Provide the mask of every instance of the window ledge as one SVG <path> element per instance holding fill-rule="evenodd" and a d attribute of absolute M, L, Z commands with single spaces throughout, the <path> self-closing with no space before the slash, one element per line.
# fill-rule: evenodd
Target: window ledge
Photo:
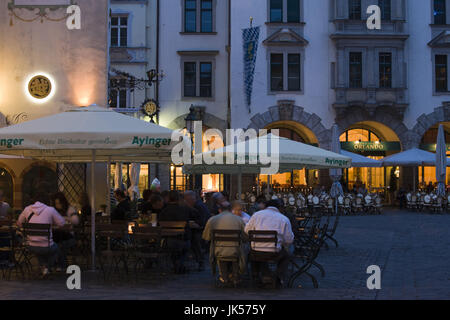
<path fill-rule="evenodd" d="M 292 91 L 285 90 L 281 91 L 269 91 L 269 95 L 278 95 L 289 94 L 302 95 L 304 94 L 303 90 L 297 91 Z"/>
<path fill-rule="evenodd" d="M 446 91 L 438 92 L 435 91 L 433 94 L 433 96 L 443 96 L 450 95 L 450 91 Z"/>
<path fill-rule="evenodd" d="M 180 32 L 181 35 L 194 35 L 198 36 L 203 35 L 217 35 L 217 32 Z"/>
<path fill-rule="evenodd" d="M 307 24 L 304 22 L 266 22 L 265 24 L 268 26 L 303 26 Z"/>
<path fill-rule="evenodd" d="M 201 100 L 206 101 L 215 101 L 215 98 L 213 97 L 203 97 L 199 96 L 191 97 L 186 97 L 182 96 L 181 99 L 183 101 L 197 101 Z"/>

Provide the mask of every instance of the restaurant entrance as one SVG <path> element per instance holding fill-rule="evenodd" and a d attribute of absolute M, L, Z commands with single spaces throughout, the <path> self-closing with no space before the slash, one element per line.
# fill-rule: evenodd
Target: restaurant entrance
<path fill-rule="evenodd" d="M 388 128 L 380 124 L 367 122 L 356 124 L 344 132 L 340 138 L 342 149 L 368 157 L 376 160 L 380 160 L 387 156 L 401 151 L 401 146 L 399 141 L 395 134 Z M 399 168 L 349 168 L 344 171 L 343 179 L 348 190 L 357 189 L 361 188 L 366 189 L 370 192 L 382 192 L 386 191 L 386 187 L 397 181 L 399 177 Z"/>

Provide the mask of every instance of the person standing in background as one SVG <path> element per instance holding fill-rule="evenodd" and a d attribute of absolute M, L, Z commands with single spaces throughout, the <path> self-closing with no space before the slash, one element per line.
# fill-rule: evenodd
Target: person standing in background
<path fill-rule="evenodd" d="M 7 218 L 10 209 L 11 209 L 10 205 L 6 202 L 4 200 L 4 194 L 3 190 L 0 190 L 0 218 Z"/>

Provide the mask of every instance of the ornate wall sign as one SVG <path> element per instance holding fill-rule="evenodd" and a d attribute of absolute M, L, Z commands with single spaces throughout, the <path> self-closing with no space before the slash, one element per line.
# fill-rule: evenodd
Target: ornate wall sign
<path fill-rule="evenodd" d="M 43 99 L 49 96 L 52 90 L 52 85 L 50 79 L 42 75 L 37 75 L 30 80 L 28 84 L 28 90 L 30 94 L 33 98 L 39 99 Z"/>
<path fill-rule="evenodd" d="M 75 0 L 11 0 L 8 4 L 8 9 L 10 12 L 11 19 L 10 21 L 10 25 L 13 25 L 13 17 L 21 21 L 26 22 L 32 22 L 40 19 L 41 23 L 45 20 L 57 22 L 62 21 L 67 19 L 72 15 L 64 13 L 64 15 L 60 17 L 51 17 L 49 12 L 53 12 L 59 9 L 66 9 L 72 5 L 76 5 Z M 19 10 L 24 9 L 32 12 L 28 14 L 24 14 Z"/>
<path fill-rule="evenodd" d="M 151 118 L 151 122 L 154 123 L 154 117 L 157 116 L 160 110 L 158 104 L 155 100 L 151 99 L 145 100 L 141 107 L 142 112 L 146 115 Z"/>

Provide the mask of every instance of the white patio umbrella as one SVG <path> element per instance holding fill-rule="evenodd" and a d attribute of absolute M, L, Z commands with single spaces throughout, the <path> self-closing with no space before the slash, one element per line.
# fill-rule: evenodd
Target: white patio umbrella
<path fill-rule="evenodd" d="M 136 196 L 138 196 L 140 191 L 138 186 L 139 184 L 139 180 L 141 165 L 138 163 L 134 163 L 131 165 L 130 174 L 130 184 L 131 184 L 128 190 L 128 194 L 131 195 L 131 200 L 134 201 Z"/>
<path fill-rule="evenodd" d="M 399 166 L 408 167 L 431 166 L 436 166 L 436 158 L 435 154 L 420 149 L 414 148 L 409 150 L 399 153 L 393 155 L 385 158 L 381 161 L 384 167 L 390 167 Z M 413 187 L 415 192 L 416 186 L 416 173 L 413 169 L 414 178 L 413 176 Z"/>
<path fill-rule="evenodd" d="M 91 184 L 92 192 L 91 196 L 92 214 L 92 267 L 95 268 L 95 162 L 125 161 L 166 162 L 171 160 L 171 149 L 176 142 L 171 140 L 173 131 L 166 128 L 118 113 L 111 110 L 94 105 L 89 107 L 79 108 L 0 129 L 0 153 L 59 162 L 91 162 Z"/>
<path fill-rule="evenodd" d="M 342 175 L 342 169 L 340 168 L 338 169 L 330 169 L 329 172 L 331 178 L 333 182 L 330 193 L 331 197 L 335 199 L 335 212 L 337 216 L 338 210 L 338 197 L 344 194 L 342 186 L 340 182 Z M 339 137 L 340 137 L 338 125 L 336 123 L 332 128 L 332 132 L 331 151 L 340 154 L 341 150 L 341 146 Z"/>
<path fill-rule="evenodd" d="M 338 196 L 343 195 L 342 185 L 340 184 L 340 180 L 342 176 L 342 169 L 340 168 L 338 169 L 331 169 L 329 170 L 331 179 L 333 180 L 333 184 L 331 190 L 331 195 L 333 198 L 337 198 Z M 339 138 L 340 137 L 339 133 L 339 129 L 337 125 L 335 124 L 332 128 L 332 132 L 331 151 L 336 153 L 339 154 L 341 153 L 341 146 Z"/>
<path fill-rule="evenodd" d="M 350 157 L 352 160 L 352 167 L 357 168 L 372 168 L 381 167 L 382 165 L 381 161 L 373 159 L 354 153 L 343 150 L 341 150 L 341 154 L 345 156 Z"/>
<path fill-rule="evenodd" d="M 222 159 L 222 164 L 214 164 L 184 165 L 184 171 L 188 174 L 238 174 L 240 175 L 244 173 L 257 174 L 261 173 L 261 168 L 268 167 L 268 165 L 263 165 L 258 161 L 261 157 L 260 152 L 263 146 L 267 146 L 267 154 L 271 154 L 271 146 L 277 139 L 279 146 L 279 153 L 277 158 L 279 162 L 279 173 L 290 172 L 293 170 L 310 169 L 351 168 L 351 160 L 349 157 L 288 139 L 269 134 L 267 135 L 229 145 L 219 149 L 203 153 L 202 156 L 214 156 L 219 159 Z M 231 158 L 235 160 L 233 164 L 226 164 L 226 158 Z M 250 160 L 258 163 L 252 164 L 251 165 Z M 239 191 L 242 186 L 238 185 Z M 239 160 L 245 163 L 239 163 L 238 160 Z"/>
<path fill-rule="evenodd" d="M 443 125 L 440 123 L 438 131 L 436 151 L 435 159 L 436 163 L 436 179 L 438 183 L 437 192 L 438 196 L 445 196 L 446 192 L 446 185 L 445 183 L 446 179 L 447 159 L 446 152 L 447 150 L 445 138 Z"/>
<path fill-rule="evenodd" d="M 114 189 L 121 189 L 122 187 L 122 163 L 118 162 L 120 163 L 116 163 L 115 169 L 114 184 Z"/>

